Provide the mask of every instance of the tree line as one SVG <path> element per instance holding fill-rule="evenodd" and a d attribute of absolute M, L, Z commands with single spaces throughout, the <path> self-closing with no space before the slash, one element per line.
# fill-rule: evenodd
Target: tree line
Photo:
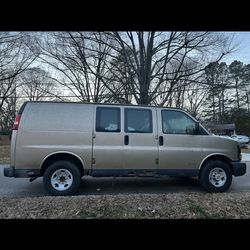
<path fill-rule="evenodd" d="M 178 107 L 186 110 L 199 119 L 216 123 L 231 122 L 239 110 L 245 114 L 249 114 L 249 83 L 250 65 L 245 65 L 241 62 L 235 61 L 228 65 L 222 60 L 235 49 L 232 37 L 225 33 L 217 32 L 183 32 L 129 31 L 127 32 L 0 32 L 0 131 L 8 131 L 21 104 L 25 100 L 58 100 L 62 101 L 71 100 L 87 102 L 120 103 Z"/>

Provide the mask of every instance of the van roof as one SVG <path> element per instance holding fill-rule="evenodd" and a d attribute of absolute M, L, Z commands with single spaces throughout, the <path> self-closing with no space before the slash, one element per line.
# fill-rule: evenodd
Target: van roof
<path fill-rule="evenodd" d="M 144 107 L 159 108 L 174 109 L 179 110 L 183 110 L 183 109 L 175 107 L 168 107 L 160 106 L 146 105 L 128 104 L 122 104 L 116 103 L 118 104 L 112 103 L 101 103 L 93 102 L 89 103 L 79 102 L 72 102 L 68 101 L 64 102 L 56 101 L 26 101 L 25 103 L 24 101 L 22 108 L 21 106 L 21 110 L 23 108 L 24 110 L 24 106 L 28 103 L 63 103 L 78 104 L 95 105 L 99 105 L 116 106 L 125 106 L 140 107 Z"/>

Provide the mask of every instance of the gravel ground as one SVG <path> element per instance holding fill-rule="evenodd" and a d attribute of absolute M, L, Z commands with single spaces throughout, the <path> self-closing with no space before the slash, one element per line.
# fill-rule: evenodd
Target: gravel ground
<path fill-rule="evenodd" d="M 3 219 L 223 219 L 250 219 L 250 193 L 243 193 L 224 193 L 220 194 L 198 193 L 181 193 L 165 194 L 161 195 L 157 194 L 138 194 L 116 195 L 98 195 L 80 196 L 58 197 L 13 198 L 0 198 L 0 218 Z"/>

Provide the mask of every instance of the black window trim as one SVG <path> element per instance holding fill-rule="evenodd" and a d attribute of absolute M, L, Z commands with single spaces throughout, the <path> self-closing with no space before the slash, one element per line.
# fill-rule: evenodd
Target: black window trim
<path fill-rule="evenodd" d="M 124 111 L 124 132 L 127 133 L 131 133 L 148 134 L 152 134 L 153 132 L 153 117 L 152 110 L 147 108 L 126 108 L 125 106 Z M 150 124 L 151 126 L 150 125 L 151 130 L 149 132 L 137 131 L 127 131 L 127 111 L 129 111 L 130 110 L 138 110 L 149 111 L 150 113 Z"/>
<path fill-rule="evenodd" d="M 98 106 L 96 107 L 95 124 L 95 132 L 108 133 L 120 133 L 121 131 L 121 108 L 119 107 L 108 107 Z M 97 130 L 97 124 L 100 124 L 100 116 L 98 116 L 98 110 L 102 110 L 100 109 L 107 109 L 105 110 L 109 109 L 118 110 L 119 119 L 118 120 L 118 128 L 117 130 L 113 130 L 112 132 L 112 130 L 108 131 L 110 130 Z"/>

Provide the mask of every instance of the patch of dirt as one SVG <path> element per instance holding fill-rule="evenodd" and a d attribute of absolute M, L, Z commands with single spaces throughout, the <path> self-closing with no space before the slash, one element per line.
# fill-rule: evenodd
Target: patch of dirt
<path fill-rule="evenodd" d="M 0 219 L 43 219 L 47 218 L 52 219 L 218 219 L 222 218 L 233 219 L 250 219 L 250 193 L 246 192 L 241 193 L 221 193 L 217 194 L 201 193 L 144 194 L 110 195 L 94 195 L 82 196 L 56 197 L 46 196 L 48 197 L 22 198 L 0 198 Z"/>

